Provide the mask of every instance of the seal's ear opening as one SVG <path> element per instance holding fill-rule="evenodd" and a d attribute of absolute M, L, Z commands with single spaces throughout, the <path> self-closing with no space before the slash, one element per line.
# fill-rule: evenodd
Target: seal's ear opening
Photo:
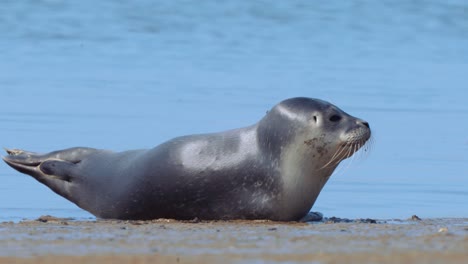
<path fill-rule="evenodd" d="M 313 118 L 315 122 L 316 124 L 317 122 L 317 116 L 315 115 L 314 114 Z"/>

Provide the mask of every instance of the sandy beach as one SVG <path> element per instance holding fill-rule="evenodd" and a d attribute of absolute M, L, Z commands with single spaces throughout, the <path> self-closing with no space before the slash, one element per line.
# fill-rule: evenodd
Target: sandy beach
<path fill-rule="evenodd" d="M 22 221 L 18 223 L 4 222 L 0 224 L 0 263 L 43 263 L 68 261 L 66 263 L 113 263 L 117 262 L 136 263 L 215 263 L 223 262 L 234 263 L 309 263 L 314 261 L 318 263 L 465 263 L 468 259 L 468 218 L 445 219 L 371 220 L 348 220 L 329 218 L 317 223 L 289 223 L 262 221 L 193 221 L 185 222 L 163 219 L 152 221 L 122 221 L 112 220 L 80 221 L 50 217 L 41 217 L 36 220 Z"/>

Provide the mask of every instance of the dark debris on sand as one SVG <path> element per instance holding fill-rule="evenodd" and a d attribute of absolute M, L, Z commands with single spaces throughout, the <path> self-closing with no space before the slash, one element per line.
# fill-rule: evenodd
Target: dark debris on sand
<path fill-rule="evenodd" d="M 374 219 L 366 218 L 353 219 L 334 217 L 328 217 L 330 218 L 325 217 L 322 222 L 327 224 L 338 223 L 359 223 L 374 224 L 381 223 L 381 221 L 378 221 Z"/>

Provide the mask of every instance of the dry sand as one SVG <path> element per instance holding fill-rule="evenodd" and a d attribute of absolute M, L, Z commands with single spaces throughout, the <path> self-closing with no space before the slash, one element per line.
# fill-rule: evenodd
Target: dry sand
<path fill-rule="evenodd" d="M 450 263 L 468 263 L 468 218 L 448 219 L 401 220 L 373 221 L 355 221 L 351 222 L 331 220 L 317 223 L 287 223 L 260 221 L 183 222 L 171 220 L 141 221 L 117 221 L 113 220 L 81 221 L 43 217 L 39 220 L 14 223 L 8 222 L 0 223 L 0 263 L 123 263 L 283 263 Z"/>

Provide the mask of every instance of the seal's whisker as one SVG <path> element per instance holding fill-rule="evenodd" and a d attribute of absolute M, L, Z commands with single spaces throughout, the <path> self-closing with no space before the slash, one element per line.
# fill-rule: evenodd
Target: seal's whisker
<path fill-rule="evenodd" d="M 347 170 L 353 162 L 355 158 L 355 155 L 352 155 L 355 152 L 358 146 L 358 143 L 356 143 L 352 144 L 349 148 L 349 152 L 347 154 L 348 158 L 350 154 L 351 156 L 351 160 L 350 158 L 346 165 L 343 169 L 343 171 Z"/>
<path fill-rule="evenodd" d="M 351 157 L 354 151 L 355 147 L 355 143 L 348 145 L 348 147 L 347 151 L 345 155 L 343 155 L 343 159 L 345 159 Z"/>
<path fill-rule="evenodd" d="M 348 165 L 347 163 L 346 169 L 352 165 L 356 164 L 356 161 L 360 161 L 368 157 L 369 153 L 369 150 L 372 146 L 372 141 L 370 140 L 362 139 L 357 142 L 356 143 L 354 151 L 355 152 L 351 159 L 350 159 Z"/>
<path fill-rule="evenodd" d="M 373 150 L 375 146 L 375 142 L 374 137 L 370 137 L 370 139 L 366 142 L 364 147 L 366 148 L 366 153 L 368 154 Z"/>
<path fill-rule="evenodd" d="M 352 161 L 353 162 L 359 154 L 357 156 L 356 154 L 361 148 L 362 146 L 362 142 L 361 141 L 356 144 L 355 145 L 352 155 L 351 159 L 352 158 L 351 162 Z"/>
<path fill-rule="evenodd" d="M 359 155 L 359 159 L 362 160 L 367 158 L 373 147 L 374 141 L 373 143 L 373 138 L 368 139 L 370 140 L 361 140 L 360 143 L 361 146 L 360 147 L 357 151 L 357 155 Z"/>
<path fill-rule="evenodd" d="M 325 168 L 334 160 L 336 155 L 340 152 L 341 148 L 341 147 L 337 149 L 331 158 L 325 165 L 320 168 L 320 169 L 324 169 Z"/>
<path fill-rule="evenodd" d="M 335 161 L 336 159 L 338 162 L 342 159 L 340 157 L 342 152 L 346 149 L 346 145 L 342 146 L 340 146 L 330 160 L 323 166 L 319 169 L 323 169 L 329 166 L 330 165 L 332 165 Z"/>
<path fill-rule="evenodd" d="M 365 146 L 365 142 L 361 140 L 359 143 L 359 147 L 356 149 L 355 156 L 354 154 L 355 159 L 359 160 L 362 159 L 363 155 L 367 152 L 366 148 L 363 146 Z"/>
<path fill-rule="evenodd" d="M 348 144 L 343 147 L 343 148 L 345 151 L 336 159 L 334 164 L 332 165 L 336 166 L 339 165 L 340 162 L 348 157 L 352 154 L 354 144 Z"/>
<path fill-rule="evenodd" d="M 346 154 L 347 150 L 347 146 L 345 145 L 344 145 L 340 147 L 336 154 L 330 161 L 330 163 L 334 163 L 335 161 L 339 162 Z M 332 164 L 335 165 L 337 164 Z"/>
<path fill-rule="evenodd" d="M 364 159 L 368 157 L 370 151 L 371 143 L 364 142 L 362 145 L 361 150 L 363 151 L 359 151 L 359 156 L 360 154 L 361 159 Z"/>
<path fill-rule="evenodd" d="M 342 157 L 342 159 L 339 159 L 337 163 L 341 162 L 345 157 L 349 156 L 351 152 L 354 147 L 355 144 L 347 144 L 345 148 L 347 149 L 347 150 Z M 349 163 L 347 163 L 347 164 L 343 166 L 339 166 L 337 170 L 336 169 L 335 174 L 341 174 L 349 167 Z"/>

